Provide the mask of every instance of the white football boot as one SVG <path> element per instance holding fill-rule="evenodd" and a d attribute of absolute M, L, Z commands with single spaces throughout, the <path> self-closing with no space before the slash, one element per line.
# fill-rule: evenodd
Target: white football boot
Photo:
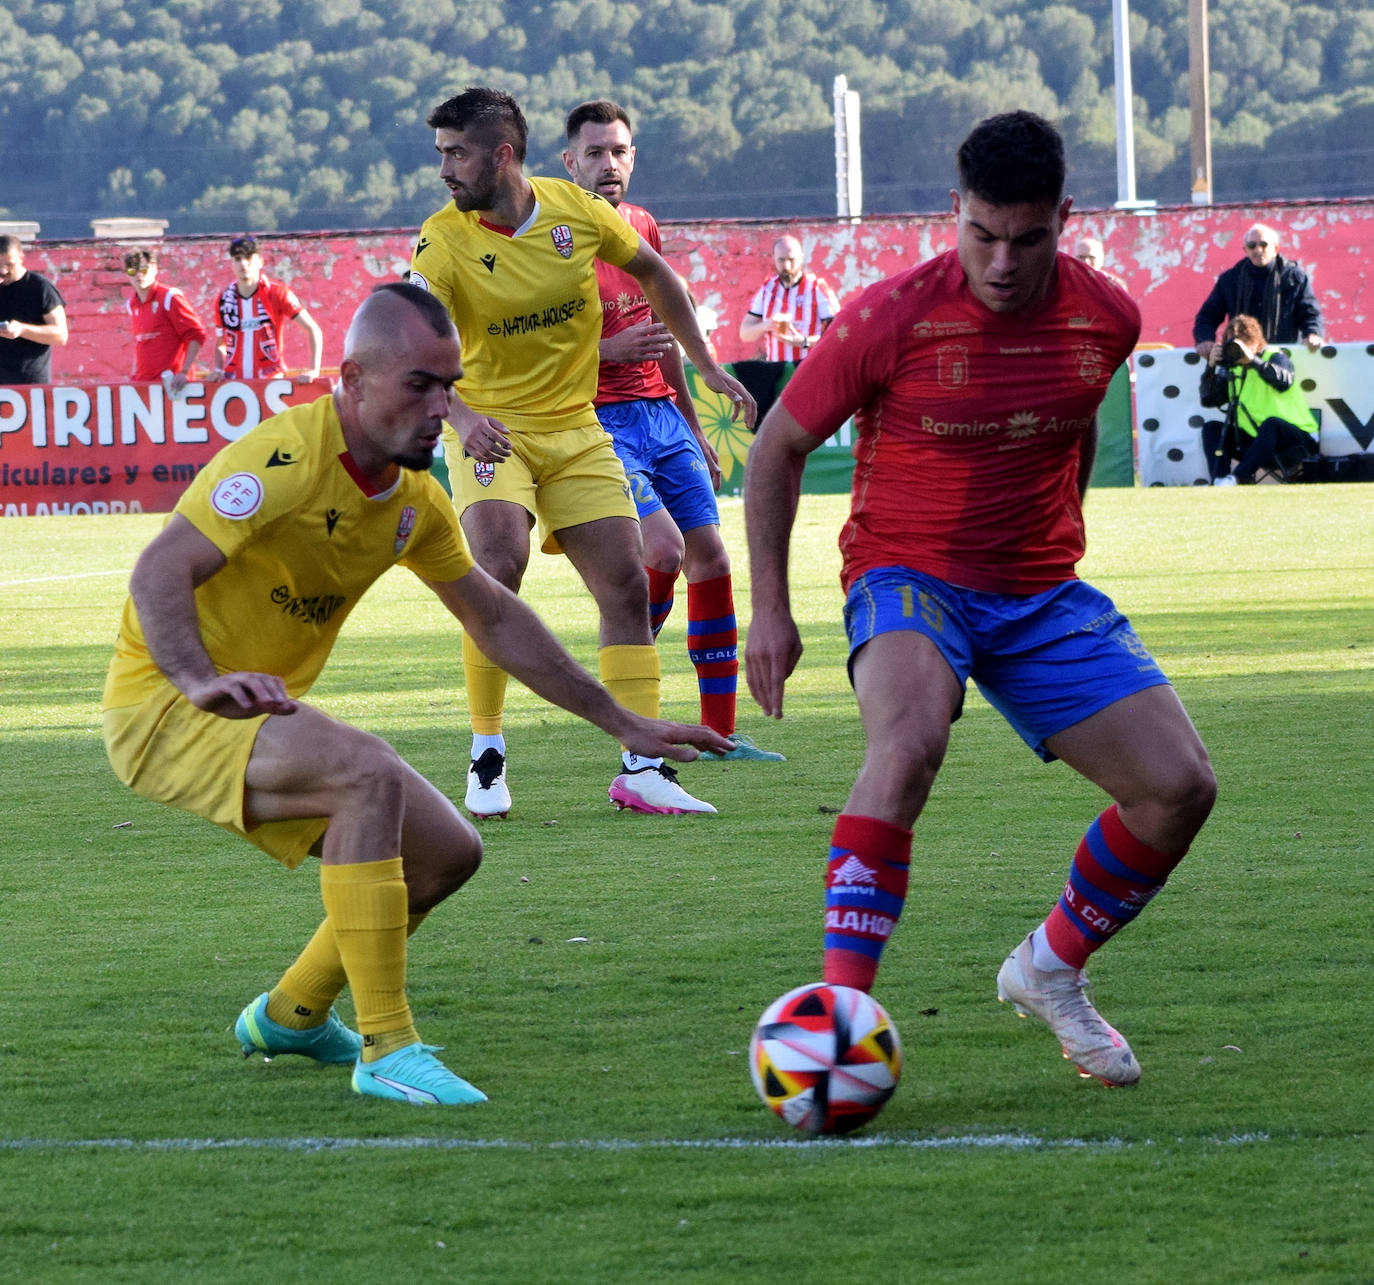
<path fill-rule="evenodd" d="M 694 798 L 678 783 L 676 770 L 664 764 L 623 772 L 616 777 L 609 788 L 609 797 L 619 810 L 627 809 L 648 814 L 715 814 L 717 810 L 707 802 Z"/>
<path fill-rule="evenodd" d="M 506 782 L 505 757 L 496 749 L 488 748 L 476 759 L 472 761 L 468 770 L 465 806 L 475 819 L 486 819 L 494 816 L 507 817 L 512 802 Z"/>
<path fill-rule="evenodd" d="M 1075 1064 L 1083 1078 L 1095 1078 L 1110 1087 L 1134 1086 L 1142 1073 L 1127 1041 L 1099 1014 L 1087 996 L 1088 980 L 1084 971 L 1070 968 L 1045 970 L 1035 968 L 1030 935 L 1007 958 L 997 976 L 998 1000 L 1011 1003 L 1022 1018 L 1032 1014 L 1044 1022 L 1060 1041 L 1064 1057 Z"/>

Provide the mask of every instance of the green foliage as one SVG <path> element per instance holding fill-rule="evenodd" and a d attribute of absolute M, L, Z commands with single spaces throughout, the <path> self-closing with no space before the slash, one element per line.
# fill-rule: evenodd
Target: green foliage
<path fill-rule="evenodd" d="M 1011 0 L 761 0 L 746 6 L 699 0 L 462 0 L 79 0 L 65 5 L 14 0 L 0 14 L 0 129 L 7 141 L 6 203 L 39 219 L 47 236 L 87 234 L 91 217 L 116 210 L 167 217 L 178 232 L 418 223 L 444 200 L 440 183 L 386 185 L 387 174 L 410 175 L 431 160 L 423 119 L 429 107 L 468 84 L 496 84 L 517 94 L 531 123 L 530 169 L 561 176 L 561 124 L 582 97 L 612 95 L 633 113 L 642 154 L 634 192 L 664 217 L 820 214 L 833 210 L 832 79 L 842 72 L 862 98 L 866 208 L 874 212 L 943 207 L 956 143 L 980 115 L 1024 105 L 1060 120 L 1070 141 L 1074 192 L 1081 207 L 1115 199 L 1115 115 L 1111 7 L 1105 0 L 1028 6 Z M 1374 150 L 1354 113 L 1374 77 L 1374 17 L 1363 0 L 1244 0 L 1210 9 L 1216 197 L 1338 196 L 1374 192 Z M 1138 187 L 1165 202 L 1189 198 L 1187 0 L 1136 0 L 1130 21 Z M 319 191 L 335 187 L 334 171 L 346 174 L 348 197 L 321 205 Z"/>

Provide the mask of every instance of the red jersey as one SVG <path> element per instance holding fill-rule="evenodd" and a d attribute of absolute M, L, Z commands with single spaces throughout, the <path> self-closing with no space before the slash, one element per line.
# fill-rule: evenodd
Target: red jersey
<path fill-rule="evenodd" d="M 807 271 L 795 285 L 786 287 L 778 277 L 772 277 L 757 290 L 749 306 L 748 313 L 769 320 L 787 318 L 813 345 L 820 337 L 824 328 L 823 323 L 837 315 L 840 307 L 837 298 L 827 281 Z M 767 361 L 799 362 L 807 352 L 805 346 L 786 343 L 770 330 L 764 335 Z"/>
<path fill-rule="evenodd" d="M 258 379 L 276 376 L 284 370 L 284 352 L 281 334 L 282 323 L 301 312 L 303 306 L 292 290 L 284 284 L 272 280 L 264 273 L 253 293 L 246 297 L 240 295 L 236 283 L 231 283 L 222 293 L 218 302 L 219 325 L 226 349 L 225 376 L 241 379 Z"/>
<path fill-rule="evenodd" d="M 134 364 L 131 378 L 138 382 L 156 382 L 164 370 L 181 372 L 189 343 L 194 342 L 204 345 L 208 333 L 195 311 L 178 288 L 155 281 L 146 301 L 141 300 L 135 290 L 125 303 L 131 321 L 134 344 Z"/>
<path fill-rule="evenodd" d="M 976 591 L 1031 595 L 1073 578 L 1085 545 L 1078 485 L 1081 451 L 1113 373 L 1135 346 L 1141 317 L 1133 300 L 1095 271 L 1062 252 L 1056 259 L 1057 276 L 1047 299 L 1031 312 L 995 314 L 971 295 L 955 250 L 873 286 L 843 308 L 827 334 L 782 392 L 782 404 L 808 432 L 825 439 L 853 413 L 857 431 L 851 513 L 840 537 L 846 590 L 857 576 L 878 566 L 902 565 Z"/>
<path fill-rule="evenodd" d="M 602 336 L 609 336 L 653 318 L 652 310 L 637 279 L 629 273 L 597 258 L 595 266 L 602 311 Z M 600 364 L 595 405 L 673 396 L 673 390 L 667 382 L 657 360 L 639 363 L 605 362 Z M 652 215 L 641 207 L 624 202 L 618 206 L 619 213 L 654 250 L 661 253 L 661 241 L 658 226 Z"/>

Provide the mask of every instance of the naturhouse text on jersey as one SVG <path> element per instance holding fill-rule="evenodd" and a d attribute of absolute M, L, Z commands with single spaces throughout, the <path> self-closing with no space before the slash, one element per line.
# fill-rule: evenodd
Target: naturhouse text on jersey
<path fill-rule="evenodd" d="M 552 305 L 540 311 L 512 315 L 498 322 L 494 321 L 487 326 L 487 333 L 494 337 L 507 337 L 529 334 L 569 322 L 586 308 L 586 301 L 582 296 Z"/>

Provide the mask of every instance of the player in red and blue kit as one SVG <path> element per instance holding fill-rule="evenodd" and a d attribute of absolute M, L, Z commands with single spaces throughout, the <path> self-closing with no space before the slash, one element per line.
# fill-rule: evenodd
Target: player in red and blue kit
<path fill-rule="evenodd" d="M 1064 893 L 1043 922 L 1010 954 L 998 974 L 998 997 L 1048 1024 L 1079 1071 L 1111 1085 L 1135 1084 L 1141 1072 L 1127 1041 L 1092 1007 L 1083 970 L 1089 955 L 1141 912 L 1180 861 L 1211 810 L 1216 786 L 1206 752 L 1172 687 L 1111 599 L 1075 577 L 1084 546 L 1082 506 L 1096 444 L 1096 415 L 1110 378 L 1139 337 L 1139 311 L 1123 290 L 1056 248 L 1073 200 L 1063 196 L 1064 146 L 1053 126 L 1029 112 L 1013 112 L 982 121 L 960 147 L 956 249 L 871 288 L 843 309 L 767 418 L 751 451 L 745 493 L 755 611 L 745 654 L 750 690 L 768 715 L 781 716 L 784 685 L 802 651 L 787 595 L 787 550 L 805 457 L 854 413 L 858 435 L 851 515 L 841 536 L 851 676 L 868 741 L 864 763 L 834 830 L 826 883 L 825 979 L 867 990 L 905 902 L 913 827 L 939 770 L 969 677 L 1038 755 L 1063 760 L 1114 800 L 1089 828 L 1075 854 Z"/>
<path fill-rule="evenodd" d="M 684 571 L 687 583 L 687 649 L 697 675 L 702 723 L 736 742 L 729 754 L 701 753 L 701 760 L 783 761 L 784 755 L 762 749 L 735 731 L 739 633 L 734 609 L 730 559 L 720 535 L 715 491 L 721 481 L 718 458 L 700 428 L 685 377 L 681 355 L 667 327 L 656 318 L 639 282 L 626 271 L 598 259 L 595 267 L 603 314 L 596 413 L 610 436 L 630 482 L 640 522 L 649 587 L 651 626 L 656 638 L 671 610 L 678 573 Z M 636 157 L 629 117 L 622 107 L 608 100 L 592 100 L 575 107 L 566 120 L 567 146 L 562 158 L 573 182 L 607 200 L 654 250 L 662 253 L 658 225 L 649 211 L 624 201 Z"/>

